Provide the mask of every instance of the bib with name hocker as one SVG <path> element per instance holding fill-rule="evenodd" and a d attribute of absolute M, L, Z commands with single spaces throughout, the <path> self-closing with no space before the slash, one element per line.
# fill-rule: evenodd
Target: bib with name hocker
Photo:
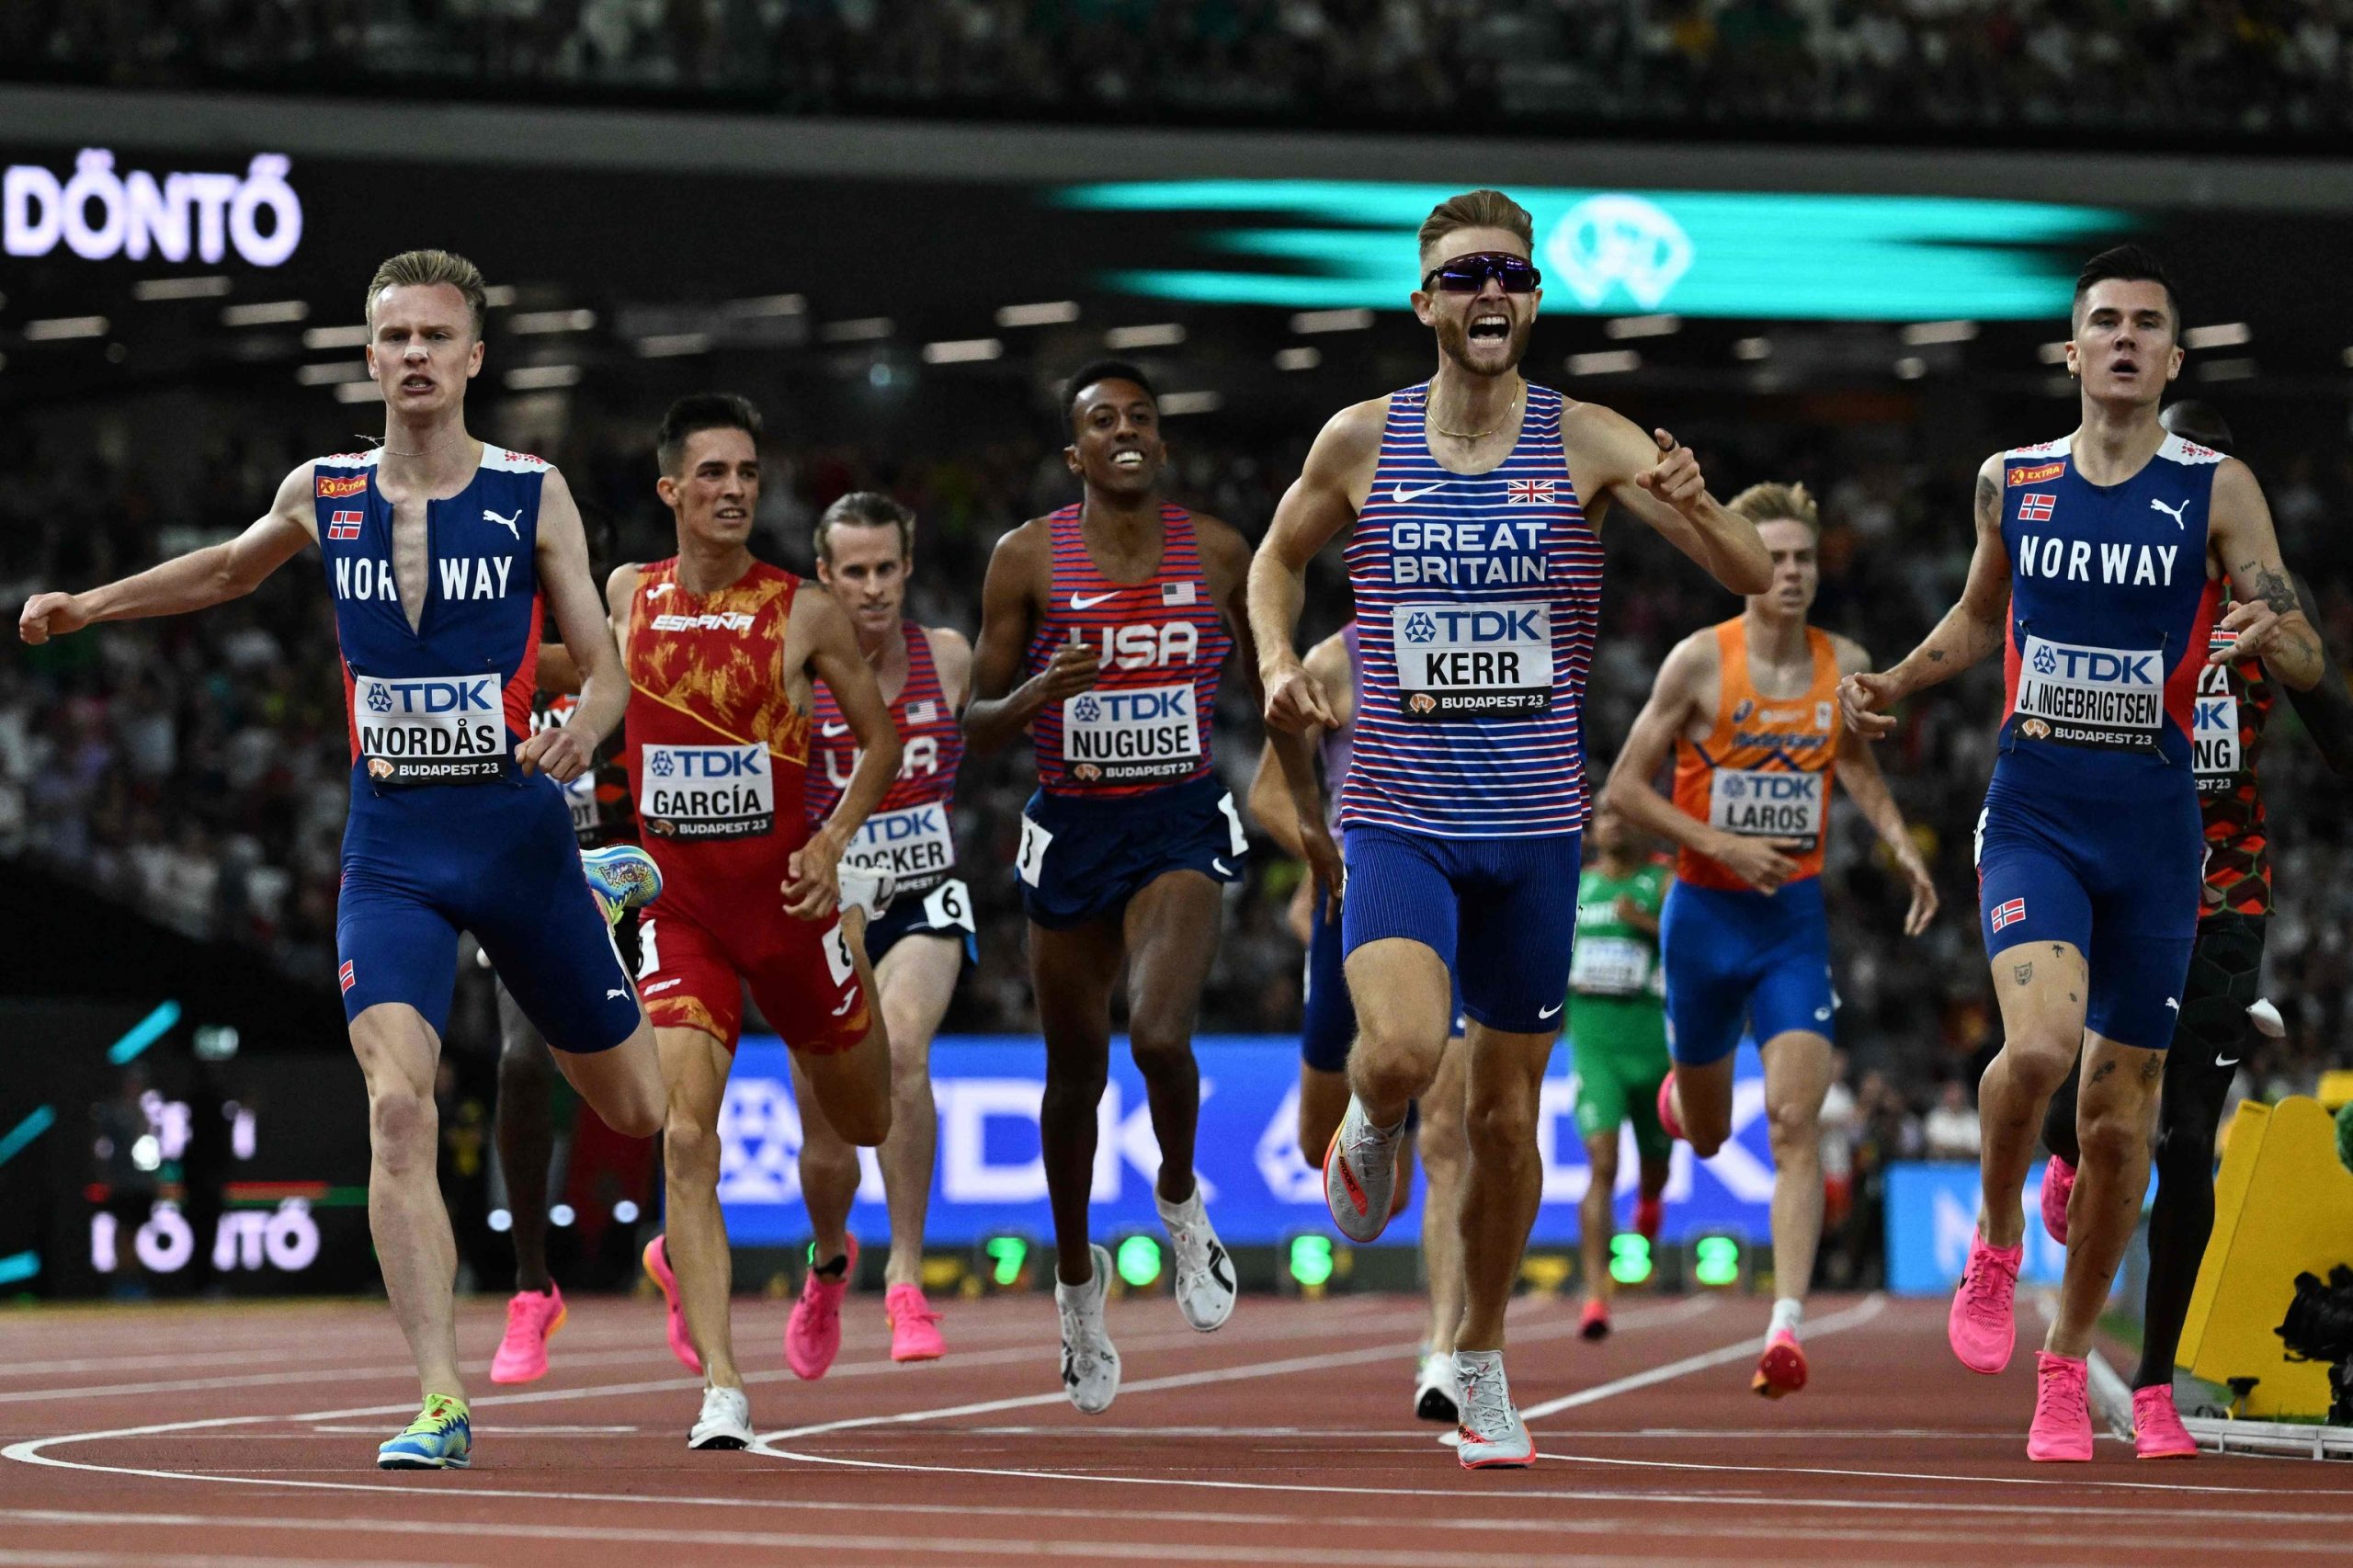
<path fill-rule="evenodd" d="M 1068 775 L 1080 783 L 1127 784 L 1183 778 L 1192 772 L 1201 755 L 1200 731 L 1194 687 L 1186 682 L 1163 686 L 1092 690 L 1064 700 L 1062 742 L 1063 757 Z"/>
<path fill-rule="evenodd" d="M 500 681 L 494 674 L 413 677 L 353 676 L 353 710 L 361 756 L 368 777 L 379 785 L 394 786 L 483 782 L 503 778 L 511 745 L 505 722 Z"/>
<path fill-rule="evenodd" d="M 647 744 L 643 749 L 639 813 L 645 831 L 665 838 L 716 839 L 756 836 L 771 833 L 775 824 L 774 779 L 765 745 L 697 745 Z"/>
<path fill-rule="evenodd" d="M 1409 719 L 1445 720 L 1542 713 L 1550 710 L 1554 680 L 1551 606 L 1538 603 L 1480 605 L 1411 603 L 1393 607 L 1392 619 L 1400 710 Z"/>
<path fill-rule="evenodd" d="M 932 886 L 954 866 L 954 849 L 947 802 L 937 801 L 870 815 L 844 852 L 844 864 L 891 873 L 901 892 L 917 892 Z"/>

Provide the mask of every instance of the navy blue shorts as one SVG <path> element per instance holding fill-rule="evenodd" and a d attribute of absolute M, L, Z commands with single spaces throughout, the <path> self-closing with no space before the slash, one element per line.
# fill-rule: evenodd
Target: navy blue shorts
<path fill-rule="evenodd" d="M 1344 955 L 1373 941 L 1398 937 L 1421 943 L 1435 951 L 1455 978 L 1461 1014 L 1491 1028 L 1508 1033 L 1541 1034 L 1560 1029 L 1574 934 L 1581 835 L 1576 833 L 1503 838 L 1449 838 L 1354 824 L 1345 834 Z"/>
<path fill-rule="evenodd" d="M 1675 881 L 1669 889 L 1661 915 L 1662 962 L 1670 1055 L 1677 1065 L 1700 1066 L 1720 1062 L 1735 1051 L 1745 1025 L 1760 1045 L 1783 1032 L 1804 1031 L 1833 1040 L 1835 1008 L 1825 906 L 1818 877 L 1787 883 L 1771 896 L 1753 889 L 1718 890 Z"/>
<path fill-rule="evenodd" d="M 869 964 L 879 968 L 885 955 L 900 942 L 912 936 L 937 936 L 959 940 L 966 963 L 977 963 L 976 926 L 970 890 L 961 880 L 950 878 L 923 893 L 904 892 L 896 896 L 881 916 L 869 921 L 863 940 Z"/>
<path fill-rule="evenodd" d="M 1321 899 L 1313 912 L 1303 990 L 1303 1015 L 1301 1050 L 1303 1064 L 1321 1072 L 1344 1072 L 1357 1029 L 1357 1017 L 1346 981 L 1343 925 L 1327 922 Z M 1459 1038 L 1467 1029 L 1459 980 L 1453 988 L 1454 1035 Z"/>
<path fill-rule="evenodd" d="M 1248 843 L 1231 797 L 1215 774 L 1142 795 L 1100 797 L 1035 792 L 1026 805 L 1016 869 L 1029 919 L 1050 929 L 1066 929 L 1121 915 L 1129 900 L 1157 878 L 1173 871 L 1193 870 L 1222 883 L 1241 880 Z"/>
<path fill-rule="evenodd" d="M 2205 849 L 2197 797 L 2186 787 L 2176 801 L 2128 809 L 2056 811 L 1997 775 L 1978 824 L 1975 846 L 1981 894 L 1981 928 L 1989 960 L 2029 943 L 2065 943 L 2075 947 L 2089 967 L 2085 1028 L 2124 1045 L 2162 1051 L 2172 1042 L 2196 938 Z"/>
<path fill-rule="evenodd" d="M 347 1021 L 378 1003 L 413 1006 L 438 1035 L 446 1034 L 460 929 L 472 932 L 516 1003 L 552 1047 L 579 1054 L 608 1049 L 630 1038 L 641 1015 L 630 974 L 584 877 L 568 809 L 558 789 L 542 776 L 518 781 L 379 791 L 356 779 L 343 849 L 343 875 L 336 921 L 340 983 Z"/>

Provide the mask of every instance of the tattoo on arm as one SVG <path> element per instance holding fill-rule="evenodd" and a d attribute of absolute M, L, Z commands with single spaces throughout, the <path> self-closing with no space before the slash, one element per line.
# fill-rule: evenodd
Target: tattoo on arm
<path fill-rule="evenodd" d="M 2292 584 L 2284 573 L 2267 567 L 2261 562 L 2248 562 L 2240 569 L 2251 576 L 2256 597 L 2261 598 L 2277 613 L 2282 616 L 2299 611 L 2301 607 Z"/>
<path fill-rule="evenodd" d="M 2014 983 L 2019 986 L 2028 985 L 2031 982 L 2034 972 L 2034 965 L 2030 962 L 2017 964 L 2013 969 Z"/>
<path fill-rule="evenodd" d="M 1946 655 L 1942 650 L 1930 649 L 1927 654 L 1930 662 L 1940 663 L 1944 662 Z"/>
<path fill-rule="evenodd" d="M 2165 1056 L 2154 1051 L 2148 1053 L 2141 1067 L 2140 1075 L 2143 1083 L 2154 1082 L 2162 1076 L 2165 1065 Z"/>
<path fill-rule="evenodd" d="M 1997 527 L 2000 508 L 2001 491 L 1989 473 L 1981 470 L 1976 484 L 1974 506 L 1975 517 L 1981 528 Z"/>

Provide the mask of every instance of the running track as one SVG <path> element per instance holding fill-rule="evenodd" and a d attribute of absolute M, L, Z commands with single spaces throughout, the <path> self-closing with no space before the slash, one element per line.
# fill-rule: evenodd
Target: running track
<path fill-rule="evenodd" d="M 1941 1302 L 1820 1299 L 1811 1310 L 1812 1388 L 1776 1405 L 1746 1392 L 1764 1306 L 1754 1299 L 1630 1300 L 1606 1345 L 1575 1339 L 1573 1302 L 1528 1298 L 1513 1309 L 1513 1385 L 1543 1455 L 1533 1471 L 1466 1475 L 1408 1407 L 1417 1306 L 1406 1298 L 1249 1299 L 1216 1335 L 1188 1333 L 1165 1296 L 1116 1302 L 1110 1312 L 1128 1381 L 1107 1416 L 1077 1415 L 1054 1381 L 1054 1311 L 1045 1295 L 947 1303 L 951 1357 L 926 1368 L 890 1364 L 878 1299 L 852 1298 L 842 1359 L 822 1384 L 799 1383 L 781 1367 L 782 1301 L 739 1301 L 735 1320 L 763 1440 L 753 1452 L 691 1454 L 683 1445 L 698 1387 L 667 1356 L 657 1310 L 639 1301 L 582 1301 L 553 1344 L 552 1375 L 522 1391 L 475 1383 L 476 1467 L 468 1472 L 389 1476 L 371 1469 L 373 1445 L 415 1408 L 404 1346 L 381 1303 L 53 1309 L 0 1314 L 0 1566 L 453 1564 L 665 1567 L 702 1560 L 947 1565 L 1067 1559 L 1106 1563 L 1584 1564 L 2170 1562 L 2345 1561 L 2353 1534 L 2353 1467 L 2247 1457 L 2144 1465 L 2108 1437 L 2088 1467 L 2031 1467 L 2020 1450 L 2032 1394 L 2029 1354 L 1995 1380 L 1966 1373 L 1943 1347 Z M 472 1369 L 484 1367 L 501 1324 L 498 1301 L 464 1306 L 460 1338 Z"/>

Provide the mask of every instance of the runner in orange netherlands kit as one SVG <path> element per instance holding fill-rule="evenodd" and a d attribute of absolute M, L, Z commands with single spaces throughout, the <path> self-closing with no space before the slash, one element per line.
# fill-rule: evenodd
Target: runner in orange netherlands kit
<path fill-rule="evenodd" d="M 718 1197 L 718 1120 L 741 1020 L 744 985 L 793 1051 L 795 1091 L 850 1142 L 879 1145 L 892 1125 L 887 1042 L 837 916 L 837 868 L 845 846 L 885 792 L 900 761 L 901 744 L 847 618 L 828 596 L 791 574 L 755 560 L 745 546 L 759 494 L 758 413 L 741 397 L 702 393 L 674 403 L 661 426 L 659 493 L 676 517 L 678 556 L 615 571 L 607 596 L 631 684 L 626 723 L 627 758 L 644 844 L 663 871 L 664 893 L 640 922 L 640 988 L 654 1028 L 669 1098 L 665 1134 L 667 1233 L 646 1248 L 645 1266 L 669 1299 L 671 1347 L 707 1381 L 690 1448 L 745 1448 L 753 1433 L 728 1326 L 729 1253 Z M 812 828 L 802 808 L 813 678 L 829 685 L 863 752 L 832 819 Z M 848 1271 L 845 1226 L 857 1179 L 854 1166 L 845 1189 L 805 1192 L 825 1282 L 838 1284 Z M 787 1349 L 801 1376 L 807 1357 Z"/>

